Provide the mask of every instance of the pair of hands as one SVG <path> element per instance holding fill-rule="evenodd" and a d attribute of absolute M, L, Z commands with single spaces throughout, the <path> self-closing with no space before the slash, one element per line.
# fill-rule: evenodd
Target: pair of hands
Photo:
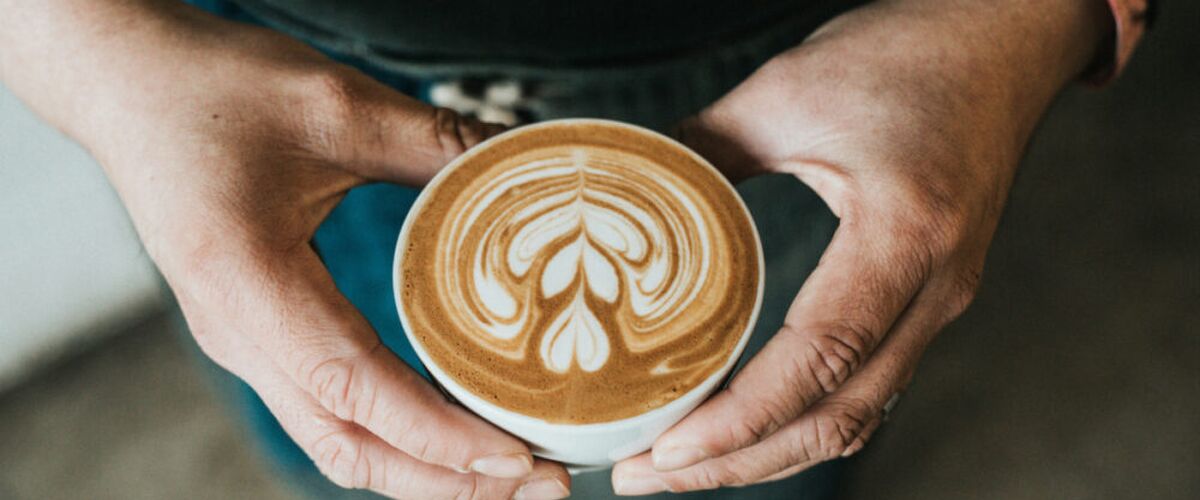
<path fill-rule="evenodd" d="M 374 181 L 421 185 L 449 160 L 499 129 L 412 100 L 279 34 L 215 19 L 195 11 L 133 3 L 107 9 L 152 20 L 122 38 L 106 33 L 104 47 L 124 54 L 100 64 L 108 78 L 82 119 L 55 106 L 61 99 L 43 97 L 34 84 L 14 85 L 33 105 L 86 145 L 107 170 L 151 255 L 176 293 L 198 343 L 209 356 L 252 386 L 291 436 L 335 483 L 401 498 L 560 498 L 568 493 L 570 479 L 561 466 L 532 458 L 524 444 L 449 402 L 383 346 L 366 321 L 339 292 L 309 244 L 316 228 L 350 188 Z M 612 475 L 618 494 L 692 490 L 771 481 L 861 449 L 879 423 L 885 403 L 904 388 L 930 339 L 969 304 L 1024 143 L 1051 97 L 1088 62 L 1103 31 L 1103 11 L 1085 0 L 1021 1 L 995 5 L 987 1 L 911 0 L 875 3 L 837 18 L 796 49 L 779 55 L 722 100 L 680 126 L 679 137 L 735 179 L 771 172 L 792 174 L 813 188 L 842 221 L 816 272 L 801 287 L 780 331 L 728 386 L 656 441 L 653 451 L 617 464 Z"/>

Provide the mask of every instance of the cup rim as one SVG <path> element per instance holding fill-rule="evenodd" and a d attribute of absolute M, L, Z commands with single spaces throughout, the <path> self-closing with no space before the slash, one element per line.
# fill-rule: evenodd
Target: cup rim
<path fill-rule="evenodd" d="M 661 414 L 695 402 L 691 401 L 698 392 L 711 391 L 714 383 L 726 377 L 741 356 L 757 324 L 763 300 L 765 280 L 764 258 L 761 239 L 753 217 L 741 196 L 727 177 L 708 161 L 690 148 L 665 134 L 637 125 L 613 120 L 594 118 L 568 118 L 543 121 L 511 129 L 480 142 L 448 163 L 423 187 L 410 208 L 398 236 L 392 266 L 392 289 L 398 315 L 406 337 L 422 364 L 438 384 L 460 401 L 466 399 L 475 405 L 485 407 L 509 420 L 548 428 L 574 432 L 603 431 L 618 427 L 636 427 L 655 419 Z M 508 409 L 479 397 L 462 386 L 438 366 L 426 351 L 410 327 L 402 299 L 403 271 L 401 264 L 407 247 L 404 243 L 416 217 L 434 189 L 457 167 L 491 144 L 518 134 L 528 133 L 543 128 L 574 124 L 622 127 L 657 138 L 675 146 L 720 178 L 722 185 L 732 193 L 745 218 L 749 223 L 754 242 L 758 274 L 755 300 L 752 313 L 738 342 L 722 366 L 690 390 L 660 406 L 634 416 L 609 421 L 575 424 L 548 421 Z"/>

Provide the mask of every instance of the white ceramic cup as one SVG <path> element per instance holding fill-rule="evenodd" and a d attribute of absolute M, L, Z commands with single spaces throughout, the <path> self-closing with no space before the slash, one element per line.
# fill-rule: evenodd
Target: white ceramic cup
<path fill-rule="evenodd" d="M 450 396 L 475 413 L 498 427 L 527 442 L 535 455 L 579 467 L 603 467 L 648 450 L 656 438 L 680 420 L 712 394 L 726 378 L 743 352 L 757 319 L 763 296 L 764 266 L 761 244 L 750 214 L 731 184 L 725 181 L 724 185 L 733 193 L 751 228 L 756 242 L 759 278 L 754 308 L 745 330 L 723 366 L 694 388 L 665 405 L 636 416 L 608 422 L 581 424 L 553 423 L 504 409 L 473 394 L 454 381 L 428 354 L 412 331 L 400 298 L 404 280 L 401 264 L 413 221 L 428 198 L 427 193 L 437 186 L 448 174 L 476 153 L 509 134 L 526 133 L 563 124 L 604 124 L 620 126 L 661 139 L 687 153 L 723 180 L 724 176 L 698 154 L 670 138 L 645 128 L 614 121 L 593 119 L 566 119 L 543 122 L 509 131 L 480 143 L 444 167 L 415 201 L 400 232 L 393 267 L 393 288 L 400 319 L 408 339 L 419 358 L 430 374 Z"/>

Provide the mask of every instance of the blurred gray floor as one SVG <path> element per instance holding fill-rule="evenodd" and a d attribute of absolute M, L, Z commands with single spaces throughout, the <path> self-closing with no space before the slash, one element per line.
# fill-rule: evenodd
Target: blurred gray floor
<path fill-rule="evenodd" d="M 1157 31 L 1144 44 L 1125 78 L 1102 92 L 1073 88 L 1056 104 L 1036 136 L 1015 187 L 1010 208 L 996 238 L 980 295 L 972 309 L 931 347 L 915 382 L 890 421 L 854 463 L 847 486 L 848 499 L 1004 498 L 1200 498 L 1200 65 L 1200 37 L 1194 33 L 1200 2 L 1169 2 Z M 197 364 L 165 321 L 156 317 L 103 345 L 66 362 L 0 398 L 0 499 L 289 498 L 284 485 L 277 484 L 228 410 L 217 400 Z"/>
<path fill-rule="evenodd" d="M 157 317 L 0 397 L 0 499 L 217 499 L 250 498 L 267 500 L 287 498 L 253 450 L 248 448 L 246 431 L 232 421 L 231 414 L 217 398 L 192 351 L 187 350 L 165 317 Z"/>

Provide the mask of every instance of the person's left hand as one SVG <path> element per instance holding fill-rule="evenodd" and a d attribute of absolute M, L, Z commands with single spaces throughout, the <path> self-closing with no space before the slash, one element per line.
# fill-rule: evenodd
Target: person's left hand
<path fill-rule="evenodd" d="M 785 478 L 818 463 L 858 452 L 879 424 L 889 400 L 905 388 L 924 349 L 942 327 L 965 310 L 972 298 L 1025 141 L 1052 97 L 1090 61 L 1105 27 L 1103 2 L 1060 0 L 1038 4 L 914 0 L 880 3 L 851 12 L 828 24 L 801 46 L 772 60 L 733 92 L 679 128 L 679 137 L 736 179 L 768 172 L 791 173 L 816 191 L 840 219 L 840 226 L 819 265 L 802 287 L 777 335 L 724 389 L 657 440 L 652 451 L 618 463 L 611 476 L 617 494 L 633 495 L 744 485 Z"/>

